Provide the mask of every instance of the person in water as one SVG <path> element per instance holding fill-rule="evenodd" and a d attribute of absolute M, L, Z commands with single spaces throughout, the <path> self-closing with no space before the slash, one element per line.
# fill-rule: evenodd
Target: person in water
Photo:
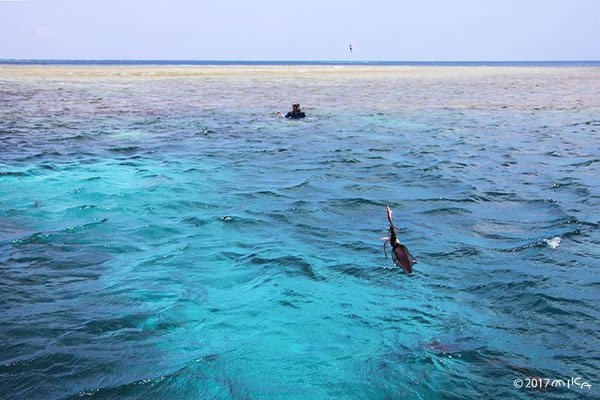
<path fill-rule="evenodd" d="M 305 118 L 306 114 L 300 110 L 300 106 L 299 103 L 293 103 L 292 106 L 293 109 L 285 115 L 285 118 L 294 119 L 298 119 Z"/>

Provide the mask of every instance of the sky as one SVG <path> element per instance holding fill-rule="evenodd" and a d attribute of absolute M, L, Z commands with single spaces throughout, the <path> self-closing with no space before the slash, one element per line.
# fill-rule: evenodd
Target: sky
<path fill-rule="evenodd" d="M 600 60 L 600 0 L 381 0 L 343 1 L 309 0 L 302 1 L 182 0 L 0 0 L 0 59 L 24 58 L 45 59 L 253 60 L 428 61 L 491 61 Z"/>

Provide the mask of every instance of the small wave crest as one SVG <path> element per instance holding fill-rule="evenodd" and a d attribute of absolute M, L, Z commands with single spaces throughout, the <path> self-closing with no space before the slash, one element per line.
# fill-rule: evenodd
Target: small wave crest
<path fill-rule="evenodd" d="M 550 239 L 543 239 L 544 244 L 545 243 L 552 248 L 554 248 L 554 249 L 559 247 L 562 241 L 562 239 L 561 238 L 557 236 Z"/>

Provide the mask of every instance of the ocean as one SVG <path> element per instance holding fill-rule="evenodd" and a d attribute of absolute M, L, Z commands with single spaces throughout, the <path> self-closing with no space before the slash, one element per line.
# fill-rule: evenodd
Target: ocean
<path fill-rule="evenodd" d="M 0 397 L 10 399 L 132 398 L 139 399 L 459 399 L 503 398 L 590 399 L 600 397 L 600 137 L 600 66 L 553 63 L 541 65 L 421 65 L 293 64 L 153 65 L 80 63 L 0 64 Z M 386 205 L 392 209 L 398 237 L 419 261 L 407 275 L 385 257 L 380 239 L 388 234 Z M 279 117 L 299 101 L 308 118 L 294 122 Z"/>

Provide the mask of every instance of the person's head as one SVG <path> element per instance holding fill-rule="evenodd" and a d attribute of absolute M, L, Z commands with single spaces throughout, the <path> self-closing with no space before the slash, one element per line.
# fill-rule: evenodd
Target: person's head
<path fill-rule="evenodd" d="M 296 102 L 292 104 L 293 111 L 296 112 L 300 111 L 300 107 L 299 103 Z"/>

